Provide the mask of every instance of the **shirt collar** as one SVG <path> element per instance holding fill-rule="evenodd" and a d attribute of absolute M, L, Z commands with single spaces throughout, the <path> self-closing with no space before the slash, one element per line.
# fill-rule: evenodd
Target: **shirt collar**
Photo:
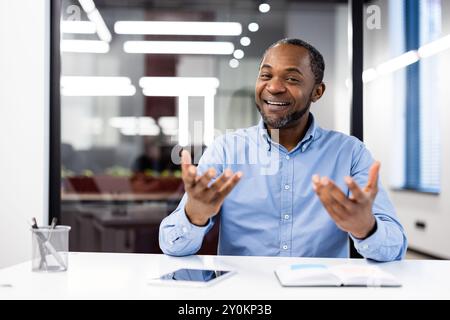
<path fill-rule="evenodd" d="M 308 125 L 309 125 L 308 129 L 305 135 L 302 140 L 298 143 L 296 147 L 289 152 L 293 152 L 300 147 L 302 152 L 306 151 L 310 144 L 319 137 L 319 128 L 316 123 L 316 122 L 312 113 L 309 113 Z M 257 126 L 260 136 L 267 145 L 269 152 L 272 144 L 278 145 L 278 143 L 274 142 L 271 138 L 266 127 L 262 118 L 262 116 Z"/>

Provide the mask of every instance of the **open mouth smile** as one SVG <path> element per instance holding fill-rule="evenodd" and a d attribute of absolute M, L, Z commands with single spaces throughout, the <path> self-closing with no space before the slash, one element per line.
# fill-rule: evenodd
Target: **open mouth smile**
<path fill-rule="evenodd" d="M 290 102 L 278 101 L 267 100 L 263 100 L 266 104 L 270 105 L 281 106 L 286 106 L 290 104 Z"/>
<path fill-rule="evenodd" d="M 287 109 L 285 108 L 291 104 L 291 103 L 287 101 L 279 101 L 267 100 L 263 99 L 264 103 L 267 105 L 270 110 L 277 111 Z"/>

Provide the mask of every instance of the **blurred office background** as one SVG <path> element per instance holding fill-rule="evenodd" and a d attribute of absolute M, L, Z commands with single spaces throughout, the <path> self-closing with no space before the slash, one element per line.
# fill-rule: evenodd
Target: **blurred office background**
<path fill-rule="evenodd" d="M 204 148 L 219 134 L 229 130 L 255 125 L 259 118 L 254 102 L 254 88 L 260 60 L 264 50 L 274 42 L 285 37 L 298 37 L 314 43 L 324 55 L 327 62 L 326 80 L 329 88 L 323 101 L 314 106 L 314 112 L 324 127 L 335 128 L 335 106 L 348 105 L 346 97 L 338 98 L 336 84 L 341 83 L 343 95 L 347 92 L 345 81 L 348 74 L 348 65 L 338 63 L 347 59 L 347 4 L 336 2 L 310 3 L 301 1 L 276 1 L 263 5 L 257 1 L 95 1 L 95 9 L 91 1 L 63 1 L 61 7 L 61 156 L 62 173 L 61 221 L 72 226 L 70 249 L 79 251 L 158 252 L 158 228 L 160 220 L 173 210 L 183 193 L 179 167 L 173 160 L 181 146 L 190 148 L 196 161 Z M 200 253 L 216 253 L 216 228 L 208 236 Z M 198 51 L 195 46 L 201 41 L 206 46 Z M 80 33 L 91 25 L 91 34 Z M 310 28 L 316 22 L 321 28 Z M 166 48 L 172 40 L 172 48 Z"/>
<path fill-rule="evenodd" d="M 60 101 L 59 138 L 50 142 L 59 146 L 61 173 L 57 207 L 61 223 L 71 225 L 70 246 L 72 251 L 131 252 L 158 253 L 158 224 L 177 204 L 183 192 L 179 166 L 174 160 L 180 147 L 190 148 L 196 160 L 215 136 L 228 130 L 255 125 L 260 117 L 254 105 L 254 86 L 262 53 L 270 44 L 284 37 L 301 38 L 312 44 L 324 55 L 326 94 L 311 110 L 322 127 L 349 133 L 351 81 L 348 53 L 348 2 L 336 0 L 308 1 L 298 0 L 257 1 L 253 0 L 201 0 L 183 1 L 129 0 L 59 1 L 59 12 L 50 14 L 50 1 L 8 1 L 0 3 L 0 39 L 5 45 L 0 53 L 1 86 L 0 91 L 2 155 L 1 160 L 5 178 L 1 188 L 3 207 L 0 214 L 0 267 L 29 258 L 29 241 L 26 220 L 35 215 L 44 225 L 49 219 L 49 151 L 49 130 L 50 124 L 49 103 L 56 95 Z M 450 258 L 449 174 L 446 165 L 450 156 L 448 124 L 449 115 L 444 103 L 450 47 L 450 2 L 442 0 L 382 0 L 364 2 L 364 141 L 375 157 L 382 162 L 381 178 L 395 205 L 400 219 L 406 229 L 411 247 L 408 257 Z M 61 75 L 59 87 L 55 88 L 49 61 L 51 30 L 59 30 Z M 217 229 L 208 235 L 201 252 L 215 254 Z M 179 24 L 187 21 L 212 24 L 192 31 L 197 25 Z M 188 41 L 207 43 L 199 52 Z M 169 40 L 174 42 L 170 48 L 163 47 Z"/>

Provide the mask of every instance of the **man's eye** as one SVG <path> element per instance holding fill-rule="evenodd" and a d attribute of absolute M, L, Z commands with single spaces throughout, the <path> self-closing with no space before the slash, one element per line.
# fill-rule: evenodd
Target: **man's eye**
<path fill-rule="evenodd" d="M 260 78 L 265 79 L 271 78 L 270 77 L 270 75 L 266 74 L 262 74 L 261 73 Z"/>
<path fill-rule="evenodd" d="M 288 81 L 295 82 L 300 82 L 298 79 L 290 77 L 291 78 L 287 78 Z"/>

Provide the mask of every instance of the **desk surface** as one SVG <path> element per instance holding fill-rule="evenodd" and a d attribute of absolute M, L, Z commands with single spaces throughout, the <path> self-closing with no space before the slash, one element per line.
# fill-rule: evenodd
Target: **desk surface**
<path fill-rule="evenodd" d="M 450 261 L 414 260 L 377 264 L 383 269 L 397 276 L 404 285 L 400 288 L 366 288 L 350 287 L 328 288 L 285 288 L 280 285 L 274 273 L 275 268 L 282 265 L 294 263 L 324 263 L 330 265 L 340 263 L 368 264 L 367 260 L 351 259 L 287 258 L 273 257 L 194 256 L 178 258 L 155 254 L 80 253 L 69 253 L 69 271 L 58 273 L 36 273 L 31 271 L 31 263 L 27 262 L 0 270 L 0 299 L 165 299 L 221 299 L 225 300 L 238 299 L 364 299 L 450 299 Z M 197 267 L 234 269 L 238 273 L 207 288 L 175 287 L 149 285 L 146 280 L 161 274 L 172 271 L 181 267 Z"/>

